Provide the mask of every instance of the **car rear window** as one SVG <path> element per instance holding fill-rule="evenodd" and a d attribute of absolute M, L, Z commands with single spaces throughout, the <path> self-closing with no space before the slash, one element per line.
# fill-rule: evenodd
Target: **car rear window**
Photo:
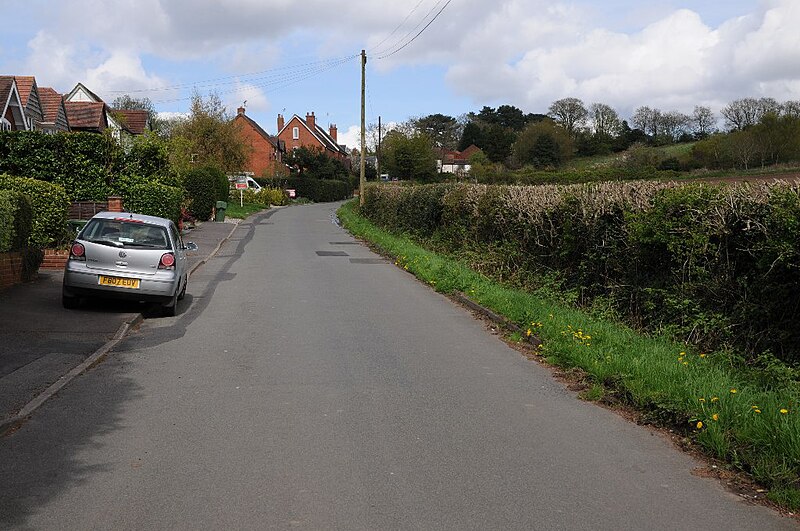
<path fill-rule="evenodd" d="M 89 221 L 80 234 L 80 238 L 86 241 L 117 247 L 159 249 L 170 249 L 169 239 L 165 227 L 149 224 L 135 220 L 113 219 L 94 219 Z"/>

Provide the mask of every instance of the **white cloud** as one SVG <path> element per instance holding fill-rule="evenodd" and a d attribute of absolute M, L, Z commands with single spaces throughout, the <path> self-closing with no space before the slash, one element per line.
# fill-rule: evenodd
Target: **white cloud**
<path fill-rule="evenodd" d="M 236 90 L 226 98 L 225 104 L 227 109 L 235 109 L 244 104 L 249 112 L 254 112 L 268 111 L 271 109 L 271 105 L 263 89 L 251 84 L 243 83 L 237 83 Z"/>

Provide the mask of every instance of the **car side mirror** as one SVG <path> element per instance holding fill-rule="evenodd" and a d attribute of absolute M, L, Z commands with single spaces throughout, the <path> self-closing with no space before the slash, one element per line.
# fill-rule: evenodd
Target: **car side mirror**
<path fill-rule="evenodd" d="M 185 250 L 192 251 L 196 251 L 199 249 L 198 245 L 192 242 L 187 242 L 184 247 Z"/>

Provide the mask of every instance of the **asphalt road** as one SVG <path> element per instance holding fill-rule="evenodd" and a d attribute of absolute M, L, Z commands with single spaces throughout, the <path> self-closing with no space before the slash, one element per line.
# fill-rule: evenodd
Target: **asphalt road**
<path fill-rule="evenodd" d="M 0 527 L 43 529 L 735 529 L 794 529 L 794 523 L 765 508 L 747 505 L 714 481 L 690 474 L 698 464 L 662 438 L 568 392 L 546 370 L 507 347 L 465 311 L 359 245 L 331 221 L 331 204 L 282 209 L 240 226 L 220 253 L 195 273 L 187 300 L 177 318 L 151 319 L 107 359 L 43 406 L 21 429 L 0 441 Z"/>

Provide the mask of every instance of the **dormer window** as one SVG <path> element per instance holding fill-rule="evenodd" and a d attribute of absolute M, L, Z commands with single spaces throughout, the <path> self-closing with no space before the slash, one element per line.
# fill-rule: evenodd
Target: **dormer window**
<path fill-rule="evenodd" d="M 292 132 L 292 137 L 294 140 L 298 140 L 299 138 L 299 127 L 293 127 Z"/>

